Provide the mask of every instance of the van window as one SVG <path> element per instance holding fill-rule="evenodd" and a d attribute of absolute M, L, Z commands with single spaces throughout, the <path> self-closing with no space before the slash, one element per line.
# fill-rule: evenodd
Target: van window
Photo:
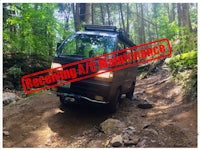
<path fill-rule="evenodd" d="M 114 48 L 115 38 L 110 36 L 93 35 L 81 34 L 77 34 L 66 40 L 62 47 L 60 49 L 60 55 L 64 55 L 73 56 L 71 55 L 77 56 L 92 57 L 97 56 L 108 53 L 112 52 Z"/>

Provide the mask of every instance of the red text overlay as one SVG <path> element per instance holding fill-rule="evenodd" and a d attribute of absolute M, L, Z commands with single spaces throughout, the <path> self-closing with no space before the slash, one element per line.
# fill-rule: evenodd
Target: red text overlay
<path fill-rule="evenodd" d="M 21 80 L 24 91 L 28 94 L 55 87 L 55 86 L 59 86 L 70 83 L 97 76 L 97 75 L 112 71 L 115 71 L 142 64 L 147 63 L 154 60 L 165 58 L 171 56 L 172 52 L 172 47 L 171 49 L 170 43 L 168 39 L 163 39 L 143 44 L 127 48 L 106 54 L 97 57 L 89 58 L 76 62 L 64 65 L 61 67 L 45 70 L 31 74 L 23 76 Z"/>

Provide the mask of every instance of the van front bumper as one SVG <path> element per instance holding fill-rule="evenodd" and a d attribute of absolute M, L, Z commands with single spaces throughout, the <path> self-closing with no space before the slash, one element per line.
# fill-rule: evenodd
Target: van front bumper
<path fill-rule="evenodd" d="M 60 96 L 65 97 L 72 98 L 80 100 L 84 100 L 96 103 L 106 104 L 109 103 L 109 102 L 113 96 L 115 90 L 110 87 L 112 87 L 112 83 L 102 82 L 103 81 L 87 80 L 82 80 L 82 81 L 71 83 L 71 84 L 70 88 L 60 87 L 57 88 L 57 95 Z"/>
<path fill-rule="evenodd" d="M 67 101 L 70 102 L 80 101 L 83 100 L 95 103 L 103 104 L 107 104 L 108 102 L 96 100 L 83 96 L 71 93 L 58 93 L 57 91 L 57 95 L 60 96 L 61 96 L 65 99 L 66 103 Z"/>

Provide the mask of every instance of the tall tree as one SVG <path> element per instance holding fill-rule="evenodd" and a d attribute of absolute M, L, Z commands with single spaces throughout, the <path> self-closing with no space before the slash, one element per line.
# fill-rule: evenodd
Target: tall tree
<path fill-rule="evenodd" d="M 144 19 L 143 6 L 144 5 L 140 4 L 139 3 L 141 15 L 140 22 L 140 43 L 145 43 L 146 39 L 145 41 L 145 30 Z"/>
<path fill-rule="evenodd" d="M 104 25 L 105 23 L 104 16 L 105 18 L 104 14 L 103 3 L 100 4 L 101 17 L 102 24 Z"/>
<path fill-rule="evenodd" d="M 175 13 L 176 3 L 172 3 L 172 6 L 170 14 L 171 14 L 170 21 L 171 22 L 175 21 L 176 11 Z"/>
<path fill-rule="evenodd" d="M 137 38 L 136 38 L 138 43 L 141 43 L 140 34 L 140 22 L 139 9 L 139 5 L 137 2 L 135 6 L 136 12 L 136 20 L 138 21 L 135 21 L 135 26 L 134 24 L 135 28 L 135 32 L 138 34 L 135 34 Z"/>
<path fill-rule="evenodd" d="M 80 3 L 79 5 L 80 9 L 79 7 L 80 11 L 79 12 L 81 13 L 79 14 L 80 16 L 80 21 L 87 23 L 89 23 L 90 15 L 90 3 Z"/>
<path fill-rule="evenodd" d="M 158 16 L 158 7 L 161 5 L 158 3 L 154 3 L 152 4 L 153 12 L 153 17 L 155 20 Z M 157 40 L 159 36 L 158 33 L 158 26 L 156 21 L 155 24 L 155 30 L 156 34 L 156 38 Z"/>
<path fill-rule="evenodd" d="M 124 30 L 125 30 L 125 26 L 123 12 L 122 7 L 122 3 L 119 3 L 119 8 L 121 16 L 122 24 Z"/>
<path fill-rule="evenodd" d="M 74 4 L 73 2 L 72 6 L 73 12 L 74 23 L 75 31 L 79 31 L 80 29 L 80 13 L 79 9 L 80 7 L 79 3 Z"/>
<path fill-rule="evenodd" d="M 185 28 L 186 26 L 191 32 L 192 30 L 191 21 L 190 20 L 189 7 L 189 3 L 182 3 L 182 13 L 183 17 L 182 20 L 182 24 Z"/>
<path fill-rule="evenodd" d="M 110 4 L 106 3 L 106 6 L 108 18 L 108 25 L 111 25 L 111 18 L 109 5 Z"/>
<path fill-rule="evenodd" d="M 130 13 L 129 3 L 126 4 L 127 16 L 127 21 L 126 25 L 127 23 L 126 30 L 126 31 L 129 37 L 129 28 L 131 27 L 129 27 Z"/>
<path fill-rule="evenodd" d="M 178 19 L 178 23 L 179 27 L 186 27 L 186 28 L 190 30 L 188 31 L 192 31 L 191 21 L 190 19 L 189 8 L 189 4 L 187 3 L 178 3 L 177 5 Z M 180 36 L 182 34 L 180 30 L 179 33 Z"/>
<path fill-rule="evenodd" d="M 91 5 L 91 21 L 93 25 L 94 23 L 95 10 L 94 4 L 93 2 Z"/>
<path fill-rule="evenodd" d="M 148 41 L 152 41 L 153 40 L 151 30 L 150 26 L 151 28 L 151 24 L 149 22 L 147 25 L 147 30 L 148 34 L 147 38 L 148 36 Z M 145 15 L 149 16 L 149 4 L 148 3 L 146 9 L 147 9 L 146 13 L 148 13 Z"/>
<path fill-rule="evenodd" d="M 171 18 L 170 20 L 171 16 L 170 11 L 170 4 L 169 3 L 165 3 L 163 4 L 167 12 L 168 18 L 170 23 Z"/>

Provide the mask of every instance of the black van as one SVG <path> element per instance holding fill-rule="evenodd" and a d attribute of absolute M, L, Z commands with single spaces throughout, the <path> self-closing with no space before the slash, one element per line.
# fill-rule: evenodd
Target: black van
<path fill-rule="evenodd" d="M 69 102 L 88 101 L 101 104 L 106 104 L 110 111 L 116 111 L 119 105 L 119 101 L 122 94 L 126 94 L 126 97 L 132 99 L 136 81 L 137 70 L 136 66 L 112 72 L 108 72 L 98 75 L 94 77 L 82 80 L 54 88 L 57 94 L 60 98 L 61 103 L 66 105 Z M 63 65 L 82 60 L 88 58 L 98 56 L 115 51 L 129 47 L 135 46 L 135 44 L 128 39 L 126 34 L 122 30 L 117 28 L 114 26 L 85 25 L 85 31 L 81 31 L 77 32 L 64 40 L 62 43 L 58 43 L 57 48 L 56 54 L 52 63 L 52 68 L 58 67 Z"/>

